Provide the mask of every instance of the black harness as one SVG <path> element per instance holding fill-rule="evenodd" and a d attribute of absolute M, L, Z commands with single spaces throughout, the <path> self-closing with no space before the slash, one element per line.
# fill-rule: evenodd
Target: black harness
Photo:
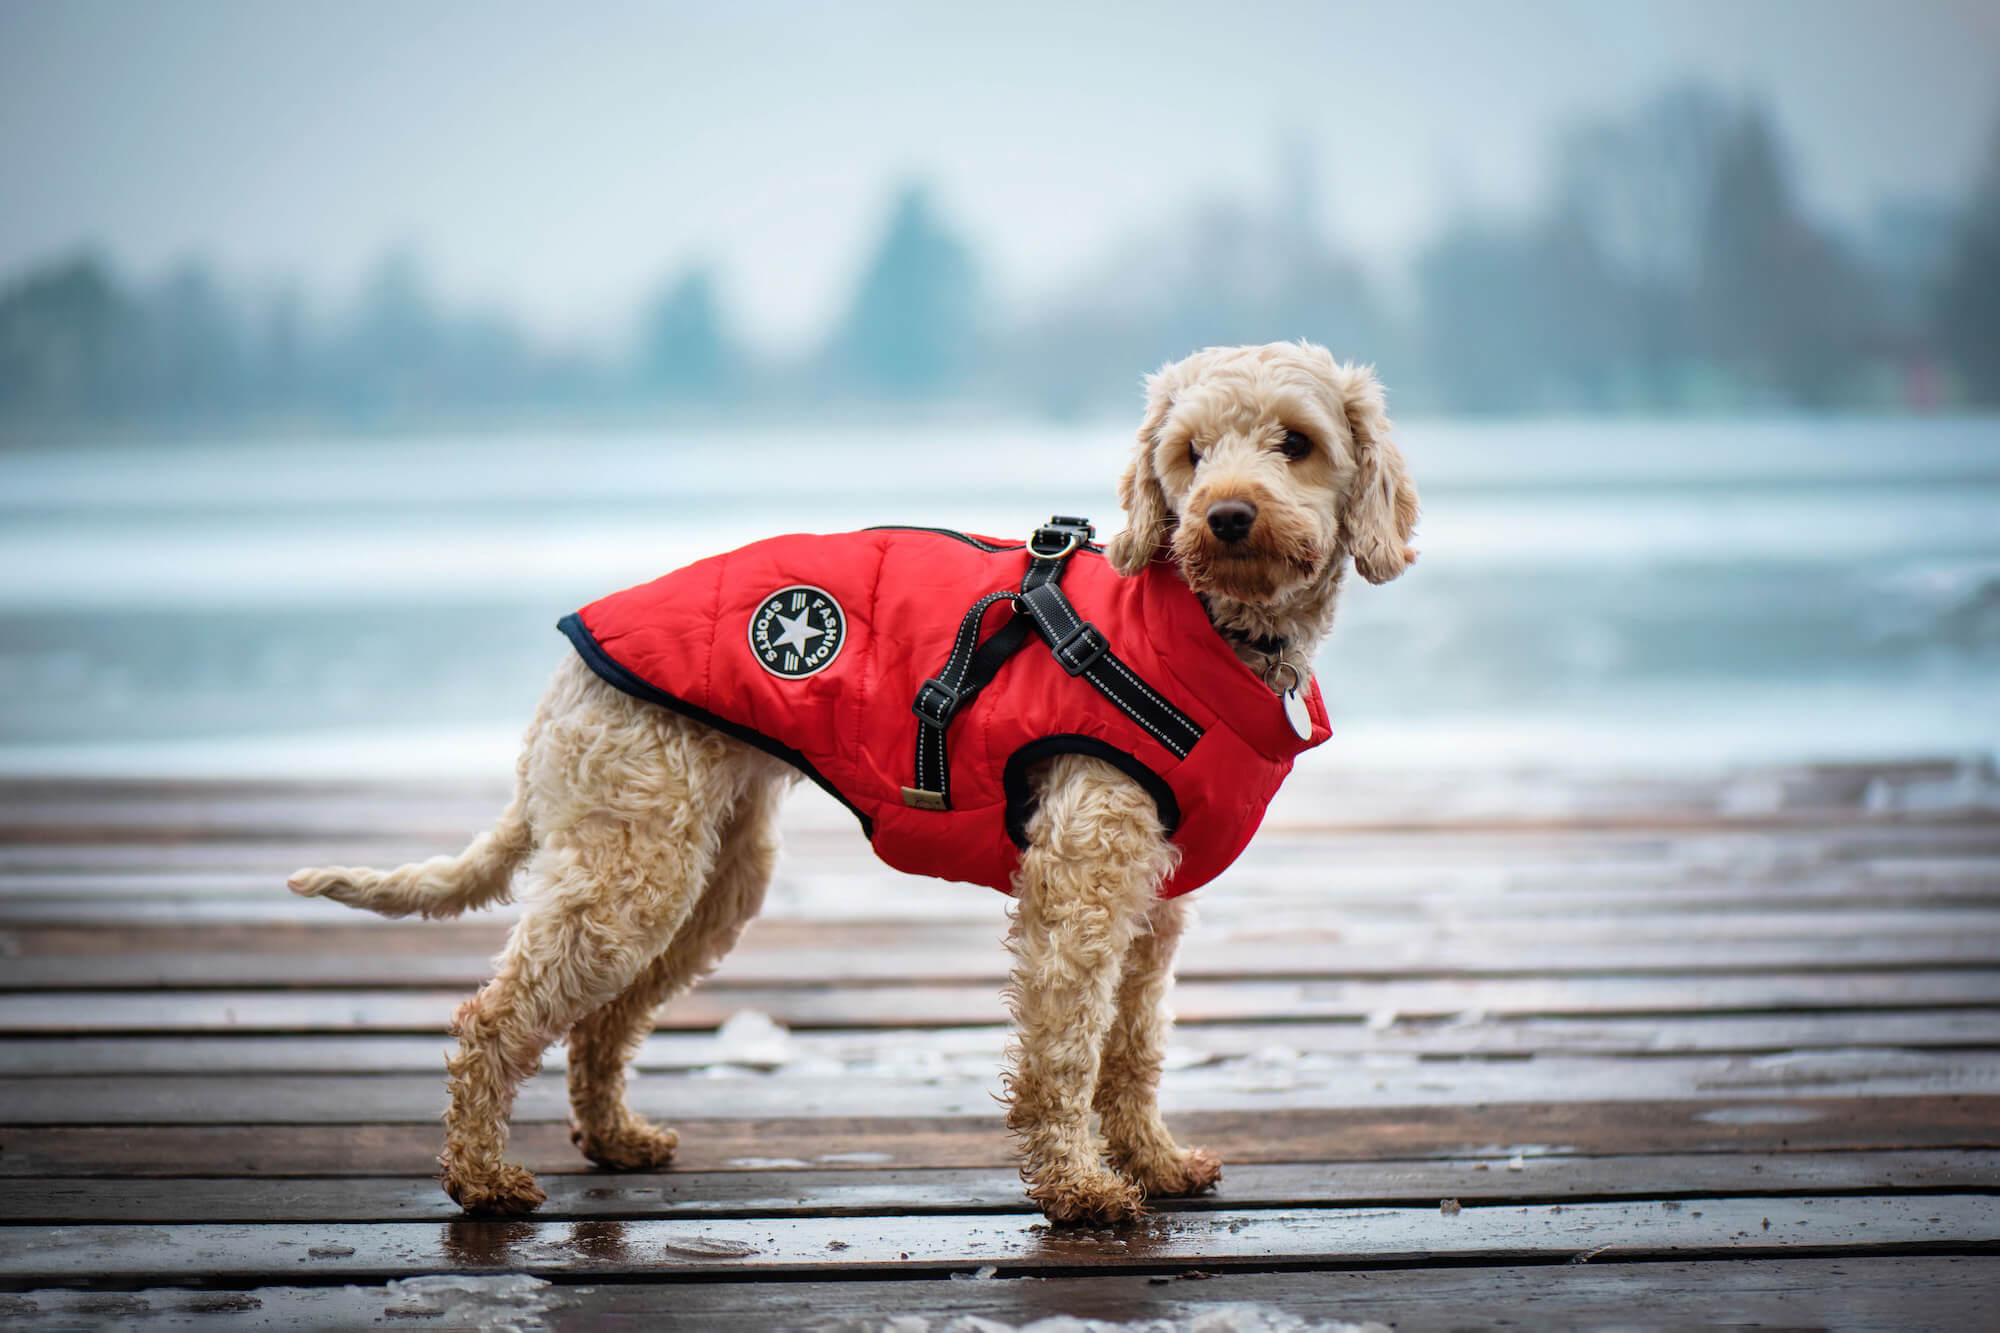
<path fill-rule="evenodd" d="M 911 709 L 919 720 L 914 766 L 914 785 L 901 789 L 905 805 L 928 810 L 951 810 L 946 734 L 950 723 L 995 677 L 1002 666 L 1038 634 L 1068 675 L 1085 679 L 1178 758 L 1185 758 L 1204 732 L 1117 657 L 1103 633 L 1082 618 L 1059 585 L 1068 562 L 1078 549 L 1101 550 L 1090 542 L 1095 528 L 1085 519 L 1056 514 L 1025 543 L 1032 562 L 1017 591 L 1000 590 L 982 597 L 966 611 L 943 669 L 922 684 Z M 1014 609 L 1006 623 L 981 644 L 977 638 L 987 610 L 1004 601 Z"/>

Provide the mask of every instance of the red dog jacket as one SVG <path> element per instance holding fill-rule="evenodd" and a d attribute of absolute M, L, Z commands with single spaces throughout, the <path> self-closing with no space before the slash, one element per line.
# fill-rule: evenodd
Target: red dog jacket
<path fill-rule="evenodd" d="M 788 761 L 855 812 L 879 857 L 898 869 L 1010 891 L 1033 802 L 1028 767 L 1058 753 L 1092 754 L 1127 773 L 1149 792 L 1182 859 L 1162 895 L 1187 893 L 1214 878 L 1240 855 L 1297 755 L 1331 733 L 1316 682 L 1303 698 L 1311 736 L 1298 735 L 1280 699 L 1234 655 L 1178 572 L 1160 564 L 1121 578 L 1086 540 L 1088 524 L 1058 517 L 1025 545 L 918 527 L 773 537 L 591 603 L 559 624 L 589 667 L 616 688 L 702 721 Z"/>

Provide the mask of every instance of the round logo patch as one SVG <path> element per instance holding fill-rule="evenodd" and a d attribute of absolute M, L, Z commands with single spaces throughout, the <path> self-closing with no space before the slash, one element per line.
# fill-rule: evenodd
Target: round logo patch
<path fill-rule="evenodd" d="M 796 585 L 775 591 L 762 602 L 750 620 L 748 638 L 752 654 L 767 671 L 784 678 L 795 679 L 813 675 L 834 662 L 845 640 L 845 617 L 837 601 L 826 591 L 807 585 Z"/>

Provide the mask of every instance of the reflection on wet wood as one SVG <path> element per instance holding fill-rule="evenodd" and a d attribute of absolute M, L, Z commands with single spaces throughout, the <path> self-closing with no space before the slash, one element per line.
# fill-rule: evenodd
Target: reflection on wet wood
<path fill-rule="evenodd" d="M 1444 1105 L 1180 1112 L 1169 1119 L 1181 1139 L 1209 1146 L 1229 1162 L 1330 1162 L 1373 1159 L 1705 1152 L 1869 1151 L 1928 1148 L 1990 1152 L 2000 1147 L 2000 1096 L 1939 1096 L 1788 1099 L 1744 1098 L 1670 1102 L 1532 1102 L 1509 1105 Z M 434 1174 L 438 1144 L 435 1123 L 339 1125 L 29 1126 L 6 1131 L 0 1176 L 105 1174 L 122 1176 Z M 1008 1140 L 997 1114 L 926 1117 L 827 1116 L 733 1120 L 673 1117 L 682 1139 L 675 1161 L 682 1170 L 905 1167 L 1005 1167 L 1011 1160 Z M 569 1142 L 566 1124 L 549 1119 L 517 1125 L 509 1154 L 537 1172 L 591 1172 Z"/>
<path fill-rule="evenodd" d="M 1312 1324 L 1373 1322 L 1446 1328 L 1487 1327 L 1501 1317 L 1538 1327 L 1630 1327 L 1636 1310 L 1668 1314 L 1676 1325 L 1795 1328 L 1952 1329 L 1977 1326 L 1969 1316 L 1988 1309 L 1999 1260 L 1988 1257 L 1845 1257 L 1541 1265 L 1222 1273 L 1186 1268 L 1170 1274 L 977 1279 L 978 1268 L 942 1279 L 554 1283 L 529 1276 L 418 1278 L 371 1286 L 269 1286 L 243 1291 L 154 1288 L 126 1292 L 41 1290 L 0 1298 L 0 1312 L 18 1327 L 68 1328 L 113 1320 L 121 1328 L 379 1327 L 434 1328 L 448 1313 L 464 1326 L 587 1327 L 630 1321 L 731 1333 L 765 1333 L 773 1328 L 881 1327 L 892 1317 L 922 1319 L 933 1328 L 963 1315 L 1017 1328 L 1055 1315 L 1183 1328 L 1200 1318 L 1288 1315 Z"/>
<path fill-rule="evenodd" d="M 1467 1262 L 1609 1260 L 1921 1250 L 1949 1244 L 1977 1250 L 2000 1248 L 2000 1198 L 1989 1195 L 1801 1199 L 1760 1197 L 1530 1206 L 1495 1204 L 1460 1208 L 1268 1209 L 1235 1215 L 1160 1212 L 1116 1228 L 1053 1228 L 1038 1220 L 992 1214 L 904 1218 L 610 1219 L 562 1223 L 527 1220 L 287 1225 L 183 1223 L 168 1228 L 122 1225 L 19 1228 L 0 1233 L 0 1281 L 221 1281 L 231 1285 L 265 1285 L 298 1275 L 302 1259 L 316 1280 L 381 1282 L 413 1270 L 463 1269 L 567 1277 L 753 1277 L 815 1271 L 839 1274 L 939 1274 L 991 1264 L 1006 1274 L 1112 1269 L 1159 1271 L 1195 1265 L 1225 1269 L 1286 1264 L 1355 1268 L 1449 1256 Z"/>
<path fill-rule="evenodd" d="M 1583 1157 L 1529 1151 L 1511 1166 L 1512 1155 L 1376 1162 L 1232 1164 L 1216 1194 L 1161 1204 L 1162 1211 L 1227 1212 L 1246 1208 L 1357 1207 L 1432 1207 L 1445 1196 L 1467 1203 L 1540 1203 L 1765 1195 L 1790 1197 L 2000 1192 L 2000 1155 L 1961 1151 L 1709 1153 Z M 1016 1173 L 1008 1168 L 910 1169 L 882 1165 L 866 1151 L 848 1153 L 846 1170 L 775 1167 L 708 1172 L 542 1174 L 549 1201 L 535 1215 L 537 1221 L 675 1217 L 896 1216 L 981 1213 L 1032 1214 Z M 392 1177 L 17 1177 L 0 1196 L 0 1223 L 282 1222 L 453 1221 L 461 1215 L 428 1175 Z"/>

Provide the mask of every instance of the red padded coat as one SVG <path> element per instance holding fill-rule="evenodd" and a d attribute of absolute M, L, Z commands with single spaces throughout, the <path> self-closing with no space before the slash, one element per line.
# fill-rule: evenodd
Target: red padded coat
<path fill-rule="evenodd" d="M 1193 744 L 1142 724 L 1061 664 L 1046 643 L 1030 640 L 948 724 L 950 809 L 922 808 L 910 792 L 919 723 L 912 700 L 952 653 L 966 609 L 987 594 L 1019 587 L 1031 561 L 1024 545 L 932 529 L 899 528 L 769 538 L 586 605 L 559 626 L 593 671 L 621 690 L 701 720 L 784 759 L 850 807 L 882 860 L 897 869 L 1010 891 L 1033 801 L 1027 770 L 1036 761 L 1064 752 L 1095 754 L 1127 772 L 1151 794 L 1182 859 L 1161 893 L 1170 897 L 1201 887 L 1231 864 L 1248 842 L 1297 754 L 1329 739 L 1330 729 L 1316 682 L 1305 694 L 1311 738 L 1296 734 L 1278 697 L 1234 655 L 1178 572 L 1160 564 L 1121 578 L 1095 549 L 1077 550 L 1061 576 L 1060 589 L 1080 617 L 1098 627 L 1126 677 L 1199 729 Z"/>

